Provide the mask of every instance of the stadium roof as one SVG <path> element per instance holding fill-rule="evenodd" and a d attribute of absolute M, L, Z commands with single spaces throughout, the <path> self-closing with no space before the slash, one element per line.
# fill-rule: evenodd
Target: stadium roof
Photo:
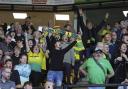
<path fill-rule="evenodd" d="M 7 11 L 5 10 L 10 11 L 38 11 L 49 12 L 66 11 L 71 11 L 75 9 L 74 7 L 77 6 L 84 9 L 93 9 L 108 8 L 121 8 L 128 7 L 128 0 L 86 0 L 88 1 L 84 0 L 75 0 L 75 3 L 65 4 L 61 5 L 63 4 L 48 4 L 36 3 L 32 3 L 32 4 L 28 2 L 29 3 L 21 3 L 23 4 L 17 3 L 4 3 L 2 2 L 1 4 L 1 0 L 0 1 L 0 10 Z M 30 0 L 26 0 L 28 1 Z"/>

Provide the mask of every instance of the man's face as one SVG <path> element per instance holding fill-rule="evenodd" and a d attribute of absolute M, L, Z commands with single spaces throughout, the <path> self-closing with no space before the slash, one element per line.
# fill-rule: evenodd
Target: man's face
<path fill-rule="evenodd" d="M 20 54 L 20 49 L 16 48 L 14 50 L 15 55 L 16 54 Z"/>
<path fill-rule="evenodd" d="M 117 21 L 115 24 L 116 29 L 117 28 L 121 27 L 120 26 L 120 25 Z"/>
<path fill-rule="evenodd" d="M 9 68 L 5 68 L 2 73 L 2 75 L 5 80 L 9 80 L 10 78 L 11 73 L 11 69 Z"/>
<path fill-rule="evenodd" d="M 25 56 L 23 56 L 20 58 L 20 62 L 23 64 L 26 64 L 27 62 L 27 56 L 23 55 Z"/>
<path fill-rule="evenodd" d="M 128 46 L 128 36 L 124 36 L 123 38 L 123 42 L 127 44 Z"/>
<path fill-rule="evenodd" d="M 24 47 L 23 46 L 23 41 L 17 41 L 17 46 L 20 48 Z"/>
<path fill-rule="evenodd" d="M 9 36 L 8 35 L 5 39 L 6 43 L 9 44 L 10 43 L 12 38 Z"/>
<path fill-rule="evenodd" d="M 104 47 L 104 51 L 105 53 L 109 53 L 109 45 L 105 44 Z"/>
<path fill-rule="evenodd" d="M 117 39 L 117 35 L 116 32 L 112 32 L 111 35 L 112 39 L 115 40 Z"/>
<path fill-rule="evenodd" d="M 93 27 L 92 23 L 90 22 L 87 23 L 87 28 L 91 30 Z"/>
<path fill-rule="evenodd" d="M 120 22 L 122 28 L 126 27 L 125 22 L 123 21 Z"/>
<path fill-rule="evenodd" d="M 33 42 L 34 41 L 30 40 L 28 42 L 29 47 L 32 47 L 33 46 Z"/>
<path fill-rule="evenodd" d="M 121 46 L 120 50 L 122 51 L 120 52 L 126 53 L 127 49 L 127 45 L 123 43 Z"/>
<path fill-rule="evenodd" d="M 0 50 L 0 57 L 1 59 L 3 55 L 3 51 L 1 50 Z"/>
<path fill-rule="evenodd" d="M 128 33 L 127 28 L 122 28 L 122 33 L 124 34 Z"/>
<path fill-rule="evenodd" d="M 112 39 L 110 34 L 106 34 L 105 37 L 105 41 L 109 42 L 110 40 L 111 42 L 111 38 Z"/>
<path fill-rule="evenodd" d="M 1 28 L 0 26 L 0 30 L 3 30 L 2 26 Z"/>
<path fill-rule="evenodd" d="M 32 85 L 28 85 L 28 84 L 23 88 L 26 89 L 32 89 Z"/>
<path fill-rule="evenodd" d="M 103 57 L 103 53 L 101 51 L 97 51 L 93 53 L 94 58 L 97 60 L 101 59 Z"/>
<path fill-rule="evenodd" d="M 59 41 L 55 43 L 55 47 L 60 49 L 61 47 L 61 43 Z"/>
<path fill-rule="evenodd" d="M 12 63 L 13 62 L 9 61 L 7 62 L 6 62 L 5 66 L 11 69 L 12 69 Z"/>
<path fill-rule="evenodd" d="M 69 31 L 73 30 L 72 29 L 72 27 L 71 26 L 67 26 L 66 30 L 67 29 Z"/>
<path fill-rule="evenodd" d="M 22 34 L 22 28 L 20 28 L 16 30 L 17 35 L 18 34 Z"/>

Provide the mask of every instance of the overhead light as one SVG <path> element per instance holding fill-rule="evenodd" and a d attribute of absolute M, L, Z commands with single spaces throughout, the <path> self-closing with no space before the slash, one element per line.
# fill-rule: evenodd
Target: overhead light
<path fill-rule="evenodd" d="M 27 17 L 27 13 L 13 13 L 14 20 L 15 19 L 25 19 Z"/>
<path fill-rule="evenodd" d="M 127 17 L 128 13 L 128 11 L 123 11 L 124 16 Z"/>
<path fill-rule="evenodd" d="M 55 14 L 55 19 L 57 20 L 61 20 L 65 21 L 69 20 L 69 15 L 67 14 Z"/>

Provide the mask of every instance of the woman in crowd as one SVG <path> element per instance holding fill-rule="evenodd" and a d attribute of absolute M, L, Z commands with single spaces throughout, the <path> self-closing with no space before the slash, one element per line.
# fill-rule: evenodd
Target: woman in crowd
<path fill-rule="evenodd" d="M 31 81 L 33 86 L 36 87 L 40 86 L 40 84 L 43 80 L 44 79 L 43 76 L 44 78 L 43 74 L 45 74 L 46 70 L 46 58 L 44 53 L 42 49 L 37 45 L 32 45 L 34 46 L 30 49 L 29 45 L 28 47 L 27 33 L 25 33 L 26 43 L 27 52 L 29 53 L 27 53 L 28 57 L 28 63 L 30 64 L 32 72 L 31 70 L 30 78 L 30 82 Z"/>
<path fill-rule="evenodd" d="M 117 55 L 115 61 L 115 69 L 116 67 L 115 72 L 115 83 L 120 83 L 124 81 L 127 76 L 128 68 L 128 62 L 127 64 L 128 60 L 128 56 L 127 49 L 127 45 L 124 43 L 122 43 L 119 48 L 119 52 L 117 52 Z"/>
<path fill-rule="evenodd" d="M 14 69 L 17 70 L 18 70 L 20 77 L 21 85 L 25 85 L 23 84 L 27 81 L 29 81 L 29 77 L 31 72 L 31 68 L 29 64 L 27 64 L 27 55 L 26 54 L 22 54 L 20 57 L 20 64 L 16 65 Z"/>
<path fill-rule="evenodd" d="M 28 45 L 30 49 L 34 46 L 32 45 L 35 45 L 35 41 L 32 39 L 28 39 Z"/>

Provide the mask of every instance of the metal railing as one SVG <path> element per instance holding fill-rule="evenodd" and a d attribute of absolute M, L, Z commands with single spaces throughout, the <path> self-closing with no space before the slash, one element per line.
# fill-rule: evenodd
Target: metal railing
<path fill-rule="evenodd" d="M 128 89 L 127 86 L 128 88 L 128 84 L 78 84 L 76 85 L 64 85 L 63 84 L 62 89 L 75 89 L 73 88 L 77 89 L 81 88 L 84 89 L 90 87 L 117 87 L 117 89 L 118 89 L 119 86 L 122 86 L 123 88 L 124 89 Z M 46 89 L 43 87 L 34 87 L 31 89 Z M 121 87 L 121 89 L 122 89 L 122 88 Z"/>
<path fill-rule="evenodd" d="M 124 88 L 122 89 L 127 89 L 128 84 L 81 84 L 83 85 L 79 84 L 81 85 L 64 85 L 64 89 L 68 89 L 71 88 L 69 89 L 76 88 L 81 88 L 94 87 L 117 87 L 117 89 L 118 89 L 119 86 L 122 86 Z"/>

